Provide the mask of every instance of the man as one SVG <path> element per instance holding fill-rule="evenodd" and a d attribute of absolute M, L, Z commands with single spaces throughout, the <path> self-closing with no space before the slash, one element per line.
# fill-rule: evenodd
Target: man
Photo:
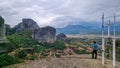
<path fill-rule="evenodd" d="M 93 48 L 92 55 L 92 59 L 95 59 L 93 58 L 97 59 L 97 55 L 98 45 L 97 46 L 96 41 L 93 41 L 93 45 L 92 43 Z M 95 54 L 95 58 L 94 56 Z"/>

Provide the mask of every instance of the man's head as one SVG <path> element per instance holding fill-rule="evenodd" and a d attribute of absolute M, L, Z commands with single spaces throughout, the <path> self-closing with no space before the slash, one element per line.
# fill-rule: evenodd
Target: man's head
<path fill-rule="evenodd" d="M 93 41 L 93 44 L 96 44 L 96 41 Z"/>

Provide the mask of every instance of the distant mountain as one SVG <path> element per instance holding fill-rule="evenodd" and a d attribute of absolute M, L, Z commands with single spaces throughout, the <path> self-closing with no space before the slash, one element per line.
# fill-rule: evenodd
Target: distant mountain
<path fill-rule="evenodd" d="M 101 34 L 101 30 L 102 30 L 101 26 L 102 26 L 100 22 L 87 22 L 79 18 L 68 16 L 60 16 L 62 17 L 58 17 L 53 20 L 52 23 L 55 23 L 51 25 L 54 26 L 56 26 L 57 34 L 61 33 L 70 34 Z M 116 30 L 117 34 L 120 34 L 120 23 L 118 22 L 117 21 Z M 104 31 L 105 29 L 105 34 L 107 34 L 108 27 L 106 23 L 105 24 L 105 28 Z M 113 27 L 113 24 L 111 24 L 111 34 L 113 34 L 113 29 L 114 31 Z"/>
<path fill-rule="evenodd" d="M 83 20 L 80 18 L 73 17 L 69 16 L 60 16 L 62 17 L 57 17 L 51 21 L 52 25 L 50 26 L 55 26 L 57 28 L 63 28 L 69 25 L 79 25 L 92 26 L 97 26 L 101 24 L 97 22 L 87 22 Z"/>
<path fill-rule="evenodd" d="M 90 25 L 86 24 L 88 25 L 69 25 L 63 28 L 56 28 L 57 32 L 57 35 L 59 33 L 72 34 L 101 34 L 101 30 L 102 30 L 101 26 L 97 25 Z M 117 24 L 116 27 L 116 34 L 120 34 L 120 24 Z M 108 30 L 107 32 L 108 28 L 108 27 L 106 24 L 104 31 L 105 29 L 105 34 L 107 34 Z M 113 34 L 113 31 L 114 29 L 113 30 L 114 26 L 112 24 L 111 29 L 111 34 Z"/>
<path fill-rule="evenodd" d="M 57 33 L 61 33 L 70 34 L 94 34 L 94 33 L 98 34 L 100 29 L 99 27 L 95 26 L 91 26 L 77 25 L 69 25 L 63 28 L 57 28 Z"/>
<path fill-rule="evenodd" d="M 61 33 L 70 34 L 86 34 L 90 33 L 88 34 L 93 33 L 99 33 L 100 27 L 102 26 L 98 26 L 101 24 L 99 23 L 97 23 L 93 22 L 95 23 L 91 22 L 87 22 L 82 20 L 82 19 L 74 17 L 68 16 L 60 16 L 62 17 L 58 17 L 53 20 L 52 23 L 56 23 L 51 26 L 56 26 L 57 34 Z"/>

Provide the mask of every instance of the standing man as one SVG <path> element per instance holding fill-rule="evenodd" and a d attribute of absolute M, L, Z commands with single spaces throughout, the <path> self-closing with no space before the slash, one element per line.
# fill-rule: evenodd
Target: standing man
<path fill-rule="evenodd" d="M 92 59 L 97 59 L 97 55 L 98 45 L 97 46 L 96 41 L 93 41 L 92 47 L 93 47 L 92 55 Z M 95 56 L 94 57 L 94 55 L 95 55 Z"/>

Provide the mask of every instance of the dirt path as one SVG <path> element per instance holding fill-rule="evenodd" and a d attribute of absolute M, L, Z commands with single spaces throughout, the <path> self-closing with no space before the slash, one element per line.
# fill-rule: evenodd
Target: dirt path
<path fill-rule="evenodd" d="M 28 63 L 24 63 L 15 65 L 11 67 L 8 68 L 114 68 L 112 66 L 112 62 L 110 60 L 106 60 L 105 65 L 102 65 L 101 63 L 101 59 L 99 56 L 98 59 L 93 59 L 89 58 L 92 56 L 90 55 L 73 55 L 69 56 L 64 56 L 60 58 L 50 58 L 38 60 L 32 61 Z M 120 63 L 117 63 L 117 64 L 116 68 L 120 68 L 118 65 L 120 65 Z"/>

